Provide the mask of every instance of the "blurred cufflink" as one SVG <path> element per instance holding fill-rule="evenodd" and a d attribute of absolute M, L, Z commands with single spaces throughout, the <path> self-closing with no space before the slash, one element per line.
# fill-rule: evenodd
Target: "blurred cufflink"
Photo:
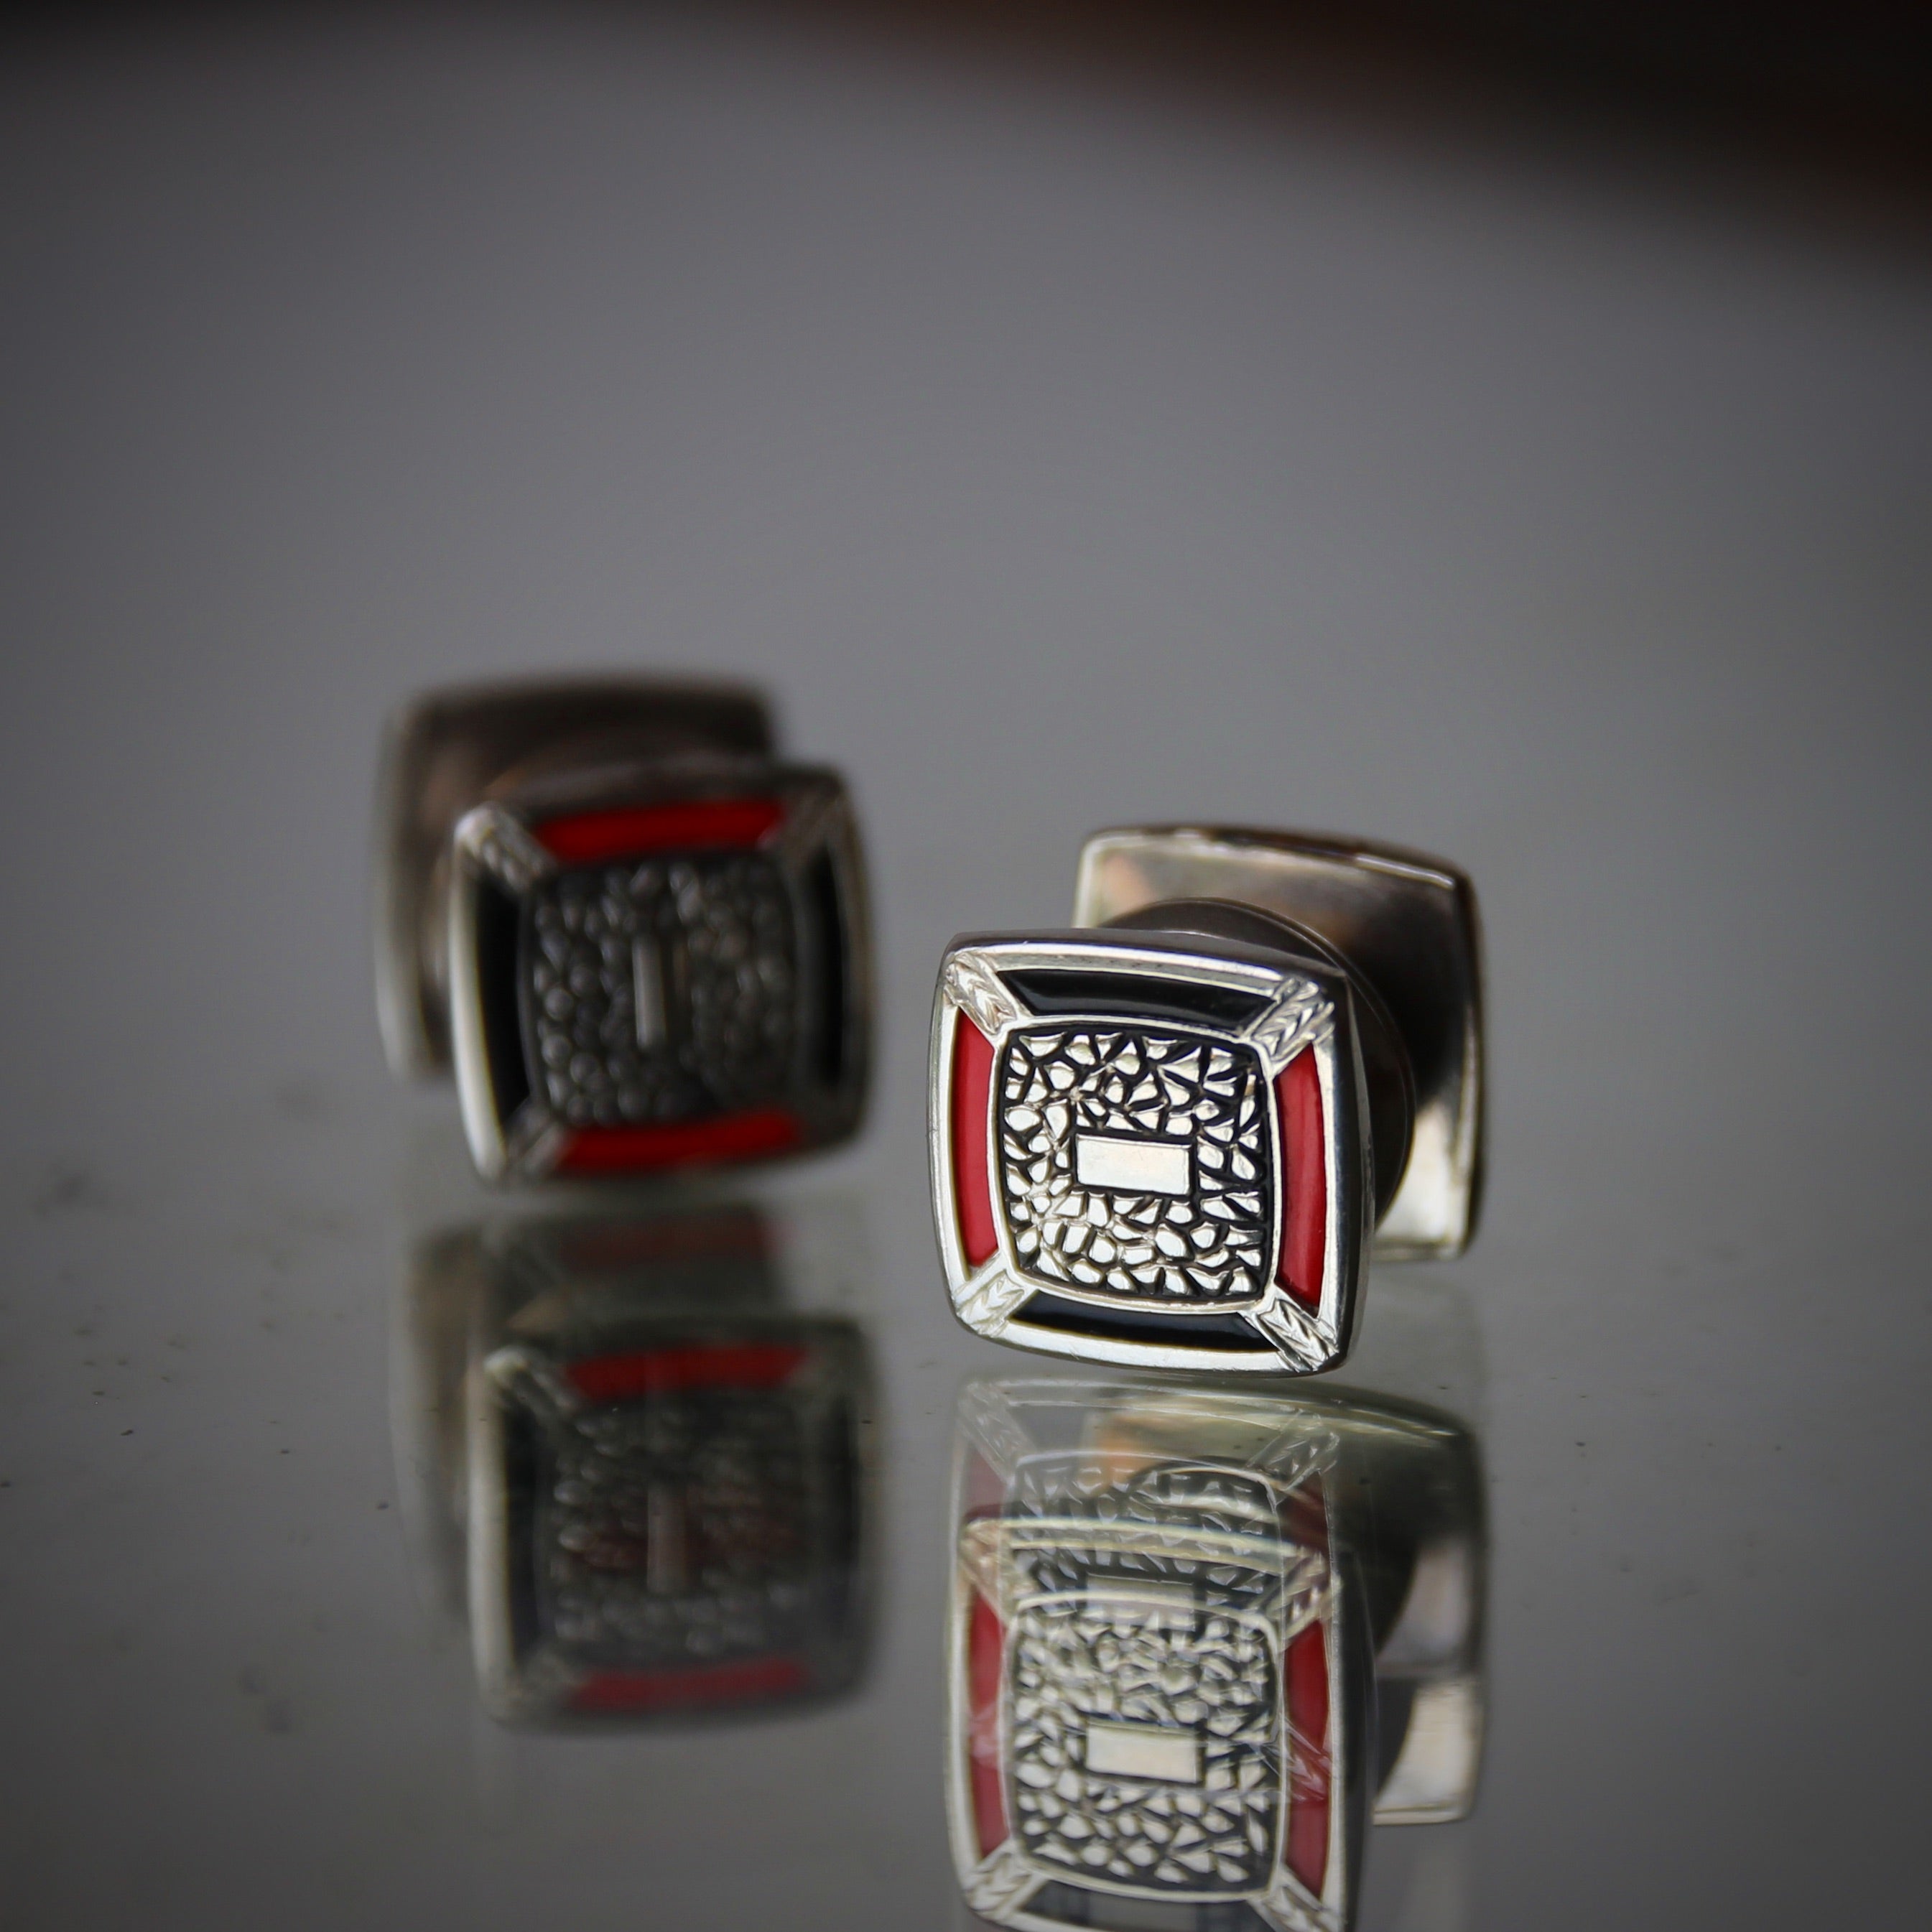
<path fill-rule="evenodd" d="M 405 1528 L 447 1603 L 467 1624 L 483 1707 L 499 1722 L 546 1728 L 582 1723 L 676 1724 L 722 1714 L 771 1712 L 841 1695 L 857 1681 L 868 1642 L 872 1376 L 863 1332 L 848 1318 L 796 1305 L 813 1273 L 784 1223 L 739 1202 L 639 1216 L 568 1217 L 451 1231 L 422 1243 L 413 1257 L 396 1380 Z"/>
<path fill-rule="evenodd" d="M 963 1392 L 957 1422 L 946 1769 L 952 1851 L 963 1897 L 980 1916 L 1028 1932 L 1094 1926 L 1174 1928 L 1174 1932 L 1343 1932 L 1355 1918 L 1368 1825 L 1453 1822 L 1472 1807 L 1484 1739 L 1483 1620 L 1486 1550 L 1480 1465 L 1473 1438 L 1449 1416 L 1377 1397 L 1286 1401 L 1194 1385 L 981 1381 Z"/>
<path fill-rule="evenodd" d="M 1147 828 L 1095 834 L 1082 851 L 1072 930 L 956 938 L 942 964 L 931 1041 L 929 1127 L 938 1238 L 955 1310 L 977 1333 L 1041 1350 L 1153 1367 L 1312 1373 L 1334 1366 L 1350 1347 L 1370 1246 L 1388 1258 L 1454 1256 L 1472 1235 L 1480 1184 L 1481 1039 L 1479 940 L 1473 889 L 1455 868 L 1412 854 L 1288 833 Z"/>
<path fill-rule="evenodd" d="M 736 688 L 607 680 L 542 682 L 433 693 L 406 708 L 392 724 L 379 802 L 378 991 L 386 1052 L 399 1076 L 454 1072 L 472 1155 L 490 1180 L 626 1174 L 772 1156 L 832 1144 L 856 1129 L 869 1060 L 870 949 L 860 849 L 851 802 L 836 772 L 776 761 L 763 699 Z"/>

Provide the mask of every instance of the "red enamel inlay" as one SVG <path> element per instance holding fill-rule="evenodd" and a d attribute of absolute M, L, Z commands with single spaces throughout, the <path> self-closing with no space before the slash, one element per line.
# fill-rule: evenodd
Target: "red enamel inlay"
<path fill-rule="evenodd" d="M 798 1344 L 746 1343 L 688 1346 L 580 1359 L 570 1363 L 565 1372 L 572 1386 L 592 1402 L 608 1402 L 706 1387 L 764 1389 L 776 1388 L 787 1381 L 806 1357 L 806 1348 Z"/>
<path fill-rule="evenodd" d="M 994 1255 L 997 1245 L 989 1169 L 988 1142 L 990 1102 L 994 1055 L 992 1043 L 962 1012 L 956 1022 L 951 1096 L 952 1157 L 955 1201 L 961 1245 L 968 1265 L 976 1269 Z"/>
<path fill-rule="evenodd" d="M 980 1856 L 985 1857 L 1009 1836 L 999 1759 L 998 1717 L 1004 1660 L 1004 1627 L 992 1606 L 982 1594 L 974 1592 L 968 1634 L 968 1687 L 970 1714 L 968 1746 L 972 1803 Z"/>
<path fill-rule="evenodd" d="M 766 1108 L 675 1125 L 588 1128 L 576 1131 L 568 1139 L 556 1164 L 556 1172 L 581 1174 L 651 1169 L 706 1162 L 750 1158 L 784 1151 L 797 1145 L 802 1136 L 796 1118 L 781 1108 Z"/>
<path fill-rule="evenodd" d="M 1331 1756 L 1329 1744 L 1329 1684 L 1324 1630 L 1318 1623 L 1305 1630 L 1288 1644 L 1285 1660 L 1290 1738 L 1289 1805 L 1284 1862 L 1296 1879 L 1318 1899 L 1322 1894 L 1328 1866 L 1330 1828 Z"/>
<path fill-rule="evenodd" d="M 568 1702 L 574 1710 L 586 1714 L 639 1713 L 670 1708 L 717 1705 L 787 1694 L 804 1689 L 809 1678 L 802 1659 L 782 1656 L 658 1670 L 600 1672 L 584 1680 L 572 1692 Z"/>
<path fill-rule="evenodd" d="M 533 837 L 564 865 L 581 865 L 664 849 L 742 848 L 758 845 L 783 821 L 786 808 L 776 799 L 753 798 L 685 801 L 564 816 L 532 826 Z"/>
<path fill-rule="evenodd" d="M 1324 1282 L 1328 1227 L 1327 1184 L 1323 1105 L 1318 1072 L 1312 1048 L 1304 1048 L 1276 1079 L 1286 1196 L 1278 1277 L 1294 1298 L 1312 1310 L 1319 1310 Z"/>

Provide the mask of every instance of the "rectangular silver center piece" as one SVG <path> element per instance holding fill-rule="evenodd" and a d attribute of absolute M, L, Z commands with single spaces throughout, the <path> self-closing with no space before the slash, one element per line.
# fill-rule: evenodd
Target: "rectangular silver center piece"
<path fill-rule="evenodd" d="M 1081 1134 L 1075 1136 L 1076 1179 L 1084 1186 L 1118 1192 L 1185 1196 L 1191 1191 L 1190 1148 L 1186 1143 L 1168 1143 Z"/>
<path fill-rule="evenodd" d="M 646 1052 L 662 1045 L 667 1030 L 658 947 L 654 938 L 641 934 L 633 940 L 632 954 L 635 1036 L 638 1047 Z"/>
<path fill-rule="evenodd" d="M 1090 1774 L 1132 1778 L 1193 1786 L 1199 1783 L 1199 1748 L 1197 1738 L 1190 1732 L 1148 1725 L 1090 1721 L 1086 1728 L 1086 1768 Z"/>

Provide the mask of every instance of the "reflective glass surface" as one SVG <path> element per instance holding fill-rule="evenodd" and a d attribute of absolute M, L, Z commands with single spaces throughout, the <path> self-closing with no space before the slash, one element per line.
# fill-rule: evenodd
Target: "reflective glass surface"
<path fill-rule="evenodd" d="M 1690 154 L 1542 124 L 1486 134 L 1376 115 L 1315 82 L 1264 105 L 975 61 L 795 24 L 614 9 L 556 16 L 124 26 L 22 46 L 0 76 L 3 305 L 6 1111 L 0 1127 L 0 1730 L 9 1926 L 946 1928 L 993 1922 L 1180 1932 L 1352 1923 L 1368 1932 L 1922 1923 L 1932 1318 L 1923 1259 L 1932 280 L 1889 235 Z M 1355 1352 L 1333 1376 L 1195 1387 L 1024 1354 L 968 1334 L 947 1306 L 929 1210 L 923 1083 L 934 971 L 954 934 L 1064 926 L 1080 839 L 1096 826 L 1192 820 L 1336 829 L 1445 853 L 1474 879 L 1485 922 L 1490 1141 L 1483 1222 L 1465 1258 L 1373 1269 Z M 844 773 L 867 848 L 879 987 L 868 1116 L 845 1149 L 688 1186 L 486 1190 L 472 1175 L 450 1088 L 391 1081 L 372 996 L 369 852 L 382 722 L 410 693 L 452 680 L 578 669 L 730 675 L 770 691 L 787 747 Z"/>

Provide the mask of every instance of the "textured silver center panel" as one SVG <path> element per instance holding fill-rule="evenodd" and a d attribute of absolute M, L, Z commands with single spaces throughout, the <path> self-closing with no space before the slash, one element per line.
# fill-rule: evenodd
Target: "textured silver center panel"
<path fill-rule="evenodd" d="M 1016 1828 L 1028 1857 L 1083 1880 L 1100 1877 L 1151 1892 L 1246 1893 L 1266 1889 L 1274 1874 L 1282 1798 L 1278 1732 L 1279 1670 L 1259 1624 L 1221 1612 L 1178 1618 L 1170 1609 L 1103 1593 L 1030 1604 L 1016 1619 L 1010 1680 Z M 1140 1768 L 1112 1768 L 1124 1756 L 1138 1758 Z M 1149 1774 L 1185 1768 L 1185 1778 Z"/>
<path fill-rule="evenodd" d="M 1163 1306 L 1239 1304 L 1262 1295 L 1272 1274 L 1270 1148 L 1267 1087 L 1258 1058 L 1249 1051 L 1180 1029 L 1077 1022 L 1022 1028 L 1010 1036 L 1000 1067 L 998 1152 L 1002 1200 L 1022 1271 L 1043 1286 Z"/>
<path fill-rule="evenodd" d="M 650 1402 L 589 1409 L 540 1433 L 535 1538 L 537 1613 L 550 1634 L 578 1654 L 639 1668 L 766 1653 L 805 1643 L 817 1608 L 807 1418 L 798 1397 L 785 1391 L 704 1390 L 659 1396 Z"/>
<path fill-rule="evenodd" d="M 775 863 L 764 855 L 732 852 L 570 871 L 540 884 L 533 895 L 523 970 L 544 1098 L 572 1126 L 681 1120 L 772 1100 L 788 1090 L 797 1028 L 794 926 L 786 887 Z"/>

